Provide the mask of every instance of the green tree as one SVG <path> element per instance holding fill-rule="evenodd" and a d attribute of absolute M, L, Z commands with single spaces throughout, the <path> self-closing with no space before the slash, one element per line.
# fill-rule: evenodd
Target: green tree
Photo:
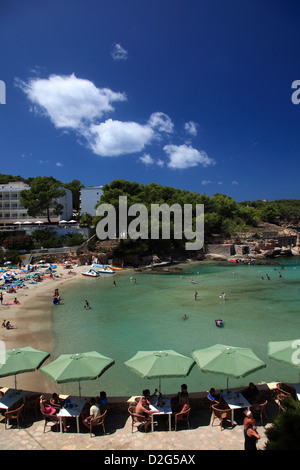
<path fill-rule="evenodd" d="M 73 181 L 69 183 L 66 183 L 62 186 L 67 189 L 68 189 L 72 192 L 73 200 L 73 209 L 74 209 L 78 212 L 80 209 L 80 190 L 85 187 L 78 179 L 74 179 Z"/>
<path fill-rule="evenodd" d="M 268 439 L 266 446 L 266 450 L 299 450 L 300 434 L 300 403 L 291 397 L 287 397 L 284 401 L 284 406 L 286 407 L 286 411 L 277 415 L 273 421 L 273 426 L 266 428 L 266 435 Z"/>
<path fill-rule="evenodd" d="M 62 184 L 61 182 L 52 177 L 36 177 L 31 183 L 29 190 L 22 190 L 20 202 L 27 209 L 29 216 L 36 217 L 46 211 L 48 222 L 51 223 L 50 216 L 50 205 L 55 204 L 54 210 L 57 214 L 61 213 L 61 205 L 54 201 L 58 198 L 65 195 L 65 190 L 61 188 Z"/>

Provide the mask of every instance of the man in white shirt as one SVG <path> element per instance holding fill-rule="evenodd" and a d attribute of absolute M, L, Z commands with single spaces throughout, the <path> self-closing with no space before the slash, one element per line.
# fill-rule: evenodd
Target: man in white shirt
<path fill-rule="evenodd" d="M 100 409 L 96 402 L 95 398 L 91 398 L 90 403 L 90 407 L 89 416 L 83 420 L 83 424 L 89 429 L 90 429 L 90 424 L 91 420 L 96 418 L 101 415 L 100 410 Z"/>

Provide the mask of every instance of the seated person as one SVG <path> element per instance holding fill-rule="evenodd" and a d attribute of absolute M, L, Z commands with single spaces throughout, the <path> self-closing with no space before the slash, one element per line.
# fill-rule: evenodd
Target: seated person
<path fill-rule="evenodd" d="M 6 327 L 5 325 L 6 329 L 10 330 L 8 329 L 16 329 L 19 327 L 11 325 L 10 321 L 7 321 L 6 323 Z"/>
<path fill-rule="evenodd" d="M 157 410 L 151 410 L 147 407 L 149 406 L 144 406 L 144 403 L 142 399 L 146 397 L 142 397 L 141 399 L 136 406 L 135 411 L 136 414 L 141 415 L 141 421 L 144 420 L 146 421 L 145 427 L 145 431 L 146 433 L 149 425 L 150 425 L 151 421 L 151 416 L 153 413 L 160 412 Z"/>
<path fill-rule="evenodd" d="M 217 404 L 219 403 L 220 399 L 220 394 L 217 394 L 214 388 L 211 388 L 209 392 L 208 393 L 208 398 L 213 401 Z"/>
<path fill-rule="evenodd" d="M 40 410 L 44 413 L 48 415 L 53 415 L 57 413 L 57 410 L 49 404 L 48 405 L 47 401 L 43 395 L 41 395 L 40 398 Z"/>
<path fill-rule="evenodd" d="M 186 384 L 182 384 L 181 386 L 181 390 L 182 391 L 178 392 L 178 396 L 171 400 L 172 411 L 175 412 L 183 411 L 182 410 L 185 404 L 186 405 L 189 407 L 189 397 Z"/>
<path fill-rule="evenodd" d="M 140 397 L 139 404 L 140 402 L 142 403 L 144 407 L 149 407 L 149 406 L 151 403 L 151 398 L 155 396 L 158 390 L 159 389 L 155 389 L 155 391 L 151 396 L 149 389 L 144 389 L 142 393 L 143 393 L 141 399 Z"/>
<path fill-rule="evenodd" d="M 106 393 L 105 391 L 101 391 L 99 396 L 96 401 L 100 409 L 102 415 L 105 410 L 106 410 L 106 406 L 108 402 L 107 398 Z"/>
<path fill-rule="evenodd" d="M 253 403 L 257 401 L 259 397 L 259 391 L 252 381 L 250 382 L 248 387 L 244 390 L 241 392 L 246 399 L 251 403 Z"/>
<path fill-rule="evenodd" d="M 89 429 L 90 429 L 90 426 L 91 420 L 96 418 L 100 416 L 101 415 L 99 406 L 98 405 L 95 398 L 91 398 L 90 400 L 90 404 L 89 415 L 85 418 L 82 421 L 85 426 Z"/>
<path fill-rule="evenodd" d="M 64 402 L 65 401 L 61 400 L 57 394 L 58 393 L 53 393 L 53 394 L 50 400 L 50 405 L 51 403 L 52 407 L 59 411 L 63 406 Z"/>

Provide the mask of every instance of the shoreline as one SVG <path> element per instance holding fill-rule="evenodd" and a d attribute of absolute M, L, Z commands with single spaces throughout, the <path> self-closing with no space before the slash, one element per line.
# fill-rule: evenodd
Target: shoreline
<path fill-rule="evenodd" d="M 9 330 L 2 328 L 0 330 L 0 340 L 4 342 L 5 350 L 28 346 L 47 352 L 52 353 L 54 346 L 54 339 L 52 331 L 52 302 L 54 290 L 58 287 L 61 297 L 62 297 L 66 287 L 71 282 L 73 284 L 81 279 L 81 273 L 90 268 L 87 266 L 73 266 L 72 270 L 76 275 L 67 274 L 68 270 L 63 265 L 58 265 L 55 273 L 59 276 L 52 279 L 47 278 L 36 284 L 30 284 L 26 283 L 26 287 L 17 290 L 16 294 L 4 294 L 3 304 L 0 305 L 1 319 L 1 323 L 5 319 L 10 321 L 13 326 L 18 328 Z M 25 390 L 29 390 L 44 393 L 49 392 L 49 382 L 53 384 L 52 389 L 55 389 L 56 385 L 38 371 L 17 375 L 17 388 Z M 1 386 L 14 388 L 14 376 L 8 376 L 0 379 Z M 16 296 L 21 305 L 5 305 L 5 302 L 12 301 Z M 53 360 L 50 356 L 43 365 L 47 364 Z"/>
<path fill-rule="evenodd" d="M 12 325 L 16 325 L 18 329 L 7 330 L 4 328 L 0 328 L 0 338 L 5 344 L 5 349 L 10 349 L 28 346 L 50 353 L 51 355 L 43 365 L 45 365 L 54 360 L 53 354 L 55 353 L 55 340 L 52 329 L 53 323 L 53 304 L 52 302 L 54 290 L 58 288 L 62 299 L 64 294 L 70 285 L 74 285 L 82 280 L 81 273 L 89 270 L 91 265 L 75 266 L 71 269 L 76 275 L 67 274 L 69 270 L 62 265 L 57 265 L 56 274 L 58 276 L 53 279 L 47 278 L 36 284 L 26 284 L 26 288 L 18 289 L 16 294 L 9 294 L 5 293 L 3 303 L 0 307 L 2 317 L 1 322 L 5 319 L 10 321 Z M 21 374 L 17 375 L 17 388 L 38 393 L 51 393 L 57 390 L 57 385 L 38 371 Z M 0 378 L 0 386 L 5 387 L 14 388 L 14 376 Z M 186 262 L 181 264 L 197 264 L 203 262 L 215 262 L 219 261 L 215 259 L 206 259 L 204 260 L 186 260 Z M 5 305 L 5 301 L 12 301 L 16 296 L 22 305 Z M 119 273 L 135 271 L 129 267 Z"/>

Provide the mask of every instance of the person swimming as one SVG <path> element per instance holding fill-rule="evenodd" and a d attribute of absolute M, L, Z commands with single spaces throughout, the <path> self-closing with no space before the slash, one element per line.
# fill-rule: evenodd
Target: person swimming
<path fill-rule="evenodd" d="M 219 319 L 214 321 L 216 322 L 215 323 L 217 327 L 222 327 L 223 325 L 223 320 Z"/>

